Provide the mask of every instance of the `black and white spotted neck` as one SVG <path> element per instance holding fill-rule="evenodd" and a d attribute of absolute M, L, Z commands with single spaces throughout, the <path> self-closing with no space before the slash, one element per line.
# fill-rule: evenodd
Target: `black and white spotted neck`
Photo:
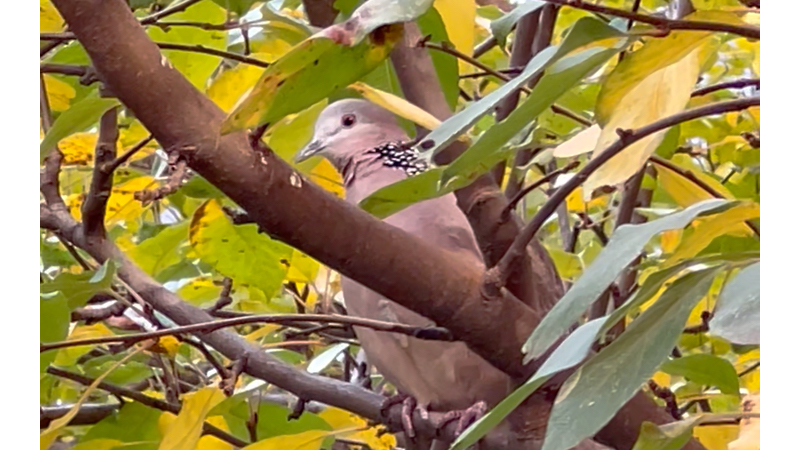
<path fill-rule="evenodd" d="M 372 153 L 377 154 L 382 161 L 384 166 L 401 169 L 408 175 L 413 176 L 425 171 L 428 167 L 427 163 L 422 160 L 418 160 L 419 156 L 418 152 L 407 143 L 399 142 L 388 142 L 367 151 L 366 153 Z"/>

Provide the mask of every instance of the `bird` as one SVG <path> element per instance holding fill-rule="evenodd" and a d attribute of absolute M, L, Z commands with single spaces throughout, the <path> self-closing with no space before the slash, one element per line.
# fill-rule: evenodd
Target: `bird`
<path fill-rule="evenodd" d="M 486 408 L 494 406 L 507 394 L 510 384 L 509 377 L 469 349 L 464 343 L 423 340 L 404 335 L 354 327 L 368 361 L 402 393 L 426 410 L 480 415 Z M 364 99 L 347 99 L 334 102 L 323 109 L 316 121 L 311 141 L 296 154 L 295 163 L 317 156 L 325 157 L 342 176 L 346 201 L 355 205 L 378 189 L 424 171 L 427 167 L 409 143 L 410 139 L 391 112 Z M 388 223 L 420 238 L 427 243 L 452 253 L 453 257 L 472 262 L 481 269 L 485 269 L 482 256 L 469 222 L 457 205 L 455 195 L 448 194 L 437 198 L 421 201 L 384 219 Z M 342 276 L 342 291 L 347 312 L 355 316 L 422 327 L 434 326 L 434 322 L 347 278 Z M 459 423 L 460 432 L 467 423 Z"/>

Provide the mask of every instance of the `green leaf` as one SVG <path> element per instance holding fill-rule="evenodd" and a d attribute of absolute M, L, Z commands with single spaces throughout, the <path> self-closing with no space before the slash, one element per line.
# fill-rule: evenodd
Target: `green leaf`
<path fill-rule="evenodd" d="M 106 438 L 115 439 L 126 443 L 148 442 L 146 447 L 135 446 L 136 450 L 156 449 L 161 438 L 161 434 L 158 428 L 158 420 L 161 415 L 162 411 L 134 402 L 126 402 L 118 412 L 105 418 L 93 426 L 80 438 L 80 442 L 87 442 L 92 440 Z M 135 447 L 125 445 L 126 450 Z"/>
<path fill-rule="evenodd" d="M 221 50 L 225 50 L 227 45 L 227 32 L 218 30 L 204 30 L 198 27 L 182 26 L 175 26 L 165 31 L 158 27 L 147 27 L 147 34 L 153 41 L 160 42 L 182 44 L 192 46 L 199 46 Z M 221 57 L 192 51 L 162 50 L 163 55 L 167 57 L 173 67 L 181 73 L 198 89 L 204 89 L 209 78 L 220 63 Z M 181 21 L 200 22 L 216 24 L 226 22 L 226 11 L 213 2 L 203 1 L 191 6 L 184 11 L 170 16 L 170 20 Z"/>
<path fill-rule="evenodd" d="M 58 275 L 53 281 L 42 284 L 40 288 L 40 293 L 52 293 L 58 291 L 64 294 L 67 300 L 67 306 L 72 309 L 85 305 L 88 300 L 96 294 L 105 291 L 109 289 L 114 276 L 116 272 L 116 264 L 111 260 L 107 260 L 103 265 L 94 272 L 87 271 L 79 274 L 64 272 Z"/>
<path fill-rule="evenodd" d="M 126 253 L 142 270 L 151 275 L 155 275 L 167 268 L 180 262 L 183 258 L 180 248 L 186 244 L 188 237 L 189 221 L 184 221 L 163 230 L 153 237 L 144 240 L 131 250 Z"/>
<path fill-rule="evenodd" d="M 558 61 L 545 71 L 545 74 L 527 98 L 504 120 L 488 130 L 468 149 L 446 168 L 442 181 L 445 185 L 452 178 L 457 177 L 472 180 L 489 170 L 498 162 L 505 158 L 505 152 L 499 150 L 511 139 L 537 116 L 548 109 L 560 96 L 597 69 L 624 48 L 625 41 L 620 40 L 611 49 L 591 48 Z"/>
<path fill-rule="evenodd" d="M 282 243 L 273 240 L 263 234 L 258 233 L 256 225 L 234 226 L 224 214 L 215 200 L 209 200 L 199 207 L 192 218 L 189 230 L 190 243 L 200 258 L 214 267 L 217 271 L 239 283 L 250 285 L 263 291 L 267 299 L 271 298 L 279 289 L 287 270 L 285 263 L 291 258 L 292 248 Z"/>
<path fill-rule="evenodd" d="M 746 345 L 753 344 L 760 344 L 760 262 L 743 269 L 723 287 L 715 307 L 714 315 L 709 324 L 710 334 L 721 337 L 733 343 Z"/>
<path fill-rule="evenodd" d="M 40 297 L 40 343 L 45 343 L 62 341 L 67 338 L 70 322 L 70 310 L 67 305 L 67 299 L 62 292 L 55 292 L 55 295 L 45 295 Z M 49 365 L 53 362 L 57 354 L 57 351 L 40 352 L 40 371 L 44 372 Z"/>
<path fill-rule="evenodd" d="M 694 426 L 699 423 L 703 416 L 699 415 L 688 419 L 659 426 L 647 421 L 643 422 L 641 426 L 639 438 L 635 444 L 633 450 L 680 450 L 690 440 Z"/>
<path fill-rule="evenodd" d="M 653 374 L 675 345 L 693 308 L 708 292 L 717 273 L 718 268 L 711 268 L 689 274 L 674 282 L 657 301 L 640 315 L 619 337 L 575 372 L 564 384 L 555 402 L 549 419 L 543 450 L 566 450 L 576 445 L 583 439 L 593 435 L 604 426 L 623 405 L 638 391 L 642 384 Z"/>
<path fill-rule="evenodd" d="M 716 386 L 725 394 L 738 395 L 739 391 L 739 383 L 737 374 L 730 362 L 717 356 L 708 354 L 694 354 L 666 361 L 661 367 L 661 371 L 673 375 L 681 376 L 690 381 L 703 385 Z"/>
<path fill-rule="evenodd" d="M 640 253 L 649 240 L 657 234 L 667 230 L 684 228 L 697 216 L 735 203 L 726 200 L 714 199 L 697 203 L 677 213 L 640 225 L 624 225 L 618 228 L 606 246 L 568 292 L 547 314 L 528 339 L 523 347 L 523 351 L 526 355 L 523 361 L 527 362 L 542 355 L 581 315 L 607 288 Z"/>
<path fill-rule="evenodd" d="M 555 350 L 534 375 L 503 400 L 489 412 L 474 423 L 458 437 L 451 447 L 451 450 L 464 450 L 476 442 L 497 425 L 509 414 L 552 376 L 557 373 L 572 367 L 580 363 L 589 355 L 597 333 L 603 322 L 602 319 L 596 319 L 581 326 L 566 338 L 562 344 Z"/>
<path fill-rule="evenodd" d="M 439 192 L 438 187 L 443 168 L 432 168 L 416 176 L 408 178 L 400 182 L 383 187 L 361 201 L 359 207 L 379 218 L 385 218 L 419 201 L 436 197 Z"/>
<path fill-rule="evenodd" d="M 511 11 L 500 18 L 491 22 L 490 27 L 493 35 L 501 48 L 505 47 L 507 37 L 516 23 L 523 17 L 545 6 L 546 2 L 534 1 L 528 1 L 517 6 Z"/>
<path fill-rule="evenodd" d="M 113 107 L 119 105 L 119 101 L 115 99 L 111 99 L 92 97 L 88 97 L 80 101 L 71 105 L 67 110 L 60 114 L 48 131 L 40 145 L 40 164 L 42 163 L 49 152 L 62 139 L 74 133 L 85 130 L 98 121 L 101 115 Z"/>

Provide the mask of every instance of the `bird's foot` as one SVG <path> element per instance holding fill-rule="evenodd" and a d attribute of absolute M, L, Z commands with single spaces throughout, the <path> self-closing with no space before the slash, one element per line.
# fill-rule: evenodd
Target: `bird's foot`
<path fill-rule="evenodd" d="M 455 433 L 455 437 L 461 434 L 471 425 L 485 414 L 487 410 L 487 404 L 483 401 L 479 401 L 468 408 L 461 410 L 451 411 L 447 412 L 437 428 L 437 432 L 443 429 L 449 423 L 457 420 L 458 422 Z"/>
<path fill-rule="evenodd" d="M 381 406 L 381 415 L 387 416 L 389 408 L 397 404 L 402 404 L 401 417 L 403 430 L 410 439 L 413 439 L 417 436 L 413 426 L 413 414 L 416 409 L 420 416 L 424 421 L 429 419 L 428 411 L 426 407 L 419 406 L 416 399 L 408 394 L 399 393 L 386 399 Z"/>

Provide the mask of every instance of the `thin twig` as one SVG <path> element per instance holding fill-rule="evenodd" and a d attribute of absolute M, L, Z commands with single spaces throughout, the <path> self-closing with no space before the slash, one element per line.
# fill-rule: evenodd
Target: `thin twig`
<path fill-rule="evenodd" d="M 576 160 L 561 168 L 548 173 L 538 180 L 518 192 L 514 197 L 510 199 L 507 206 L 505 207 L 500 216 L 502 220 L 506 220 L 510 214 L 515 208 L 519 201 L 527 195 L 527 194 L 552 180 L 558 176 L 567 172 L 577 167 L 581 163 Z"/>
<path fill-rule="evenodd" d="M 652 134 L 680 123 L 707 116 L 742 110 L 752 106 L 760 105 L 760 97 L 753 97 L 720 102 L 692 109 L 667 117 L 635 130 L 618 130 L 619 139 L 594 157 L 588 164 L 571 178 L 550 197 L 527 225 L 523 229 L 506 252 L 495 266 L 486 272 L 484 283 L 485 294 L 491 296 L 499 290 L 505 283 L 514 266 L 520 257 L 524 256 L 527 246 L 550 215 L 554 213 L 559 204 L 574 190 L 579 186 L 593 173 L 614 156 L 632 144 Z"/>
<path fill-rule="evenodd" d="M 478 58 L 486 53 L 496 46 L 498 43 L 495 37 L 491 36 L 482 42 L 477 45 L 473 51 L 472 58 Z"/>
<path fill-rule="evenodd" d="M 649 24 L 663 30 L 694 30 L 703 31 L 726 32 L 753 39 L 760 39 L 760 29 L 756 27 L 742 25 L 740 26 L 720 22 L 700 21 L 676 20 L 630 12 L 625 10 L 597 5 L 578 0 L 542 0 L 549 3 L 575 8 L 596 13 L 623 18 Z"/>
<path fill-rule="evenodd" d="M 97 386 L 98 388 L 106 391 L 116 396 L 129 398 L 146 406 L 163 411 L 166 411 L 177 415 L 180 411 L 180 406 L 173 403 L 168 402 L 148 396 L 136 391 L 102 381 Z M 203 433 L 214 436 L 230 444 L 241 448 L 249 444 L 224 431 L 208 423 L 203 423 Z M 95 380 L 91 378 L 50 366 L 45 370 L 49 374 L 70 380 L 85 386 L 91 385 Z"/>
<path fill-rule="evenodd" d="M 698 177 L 691 171 L 683 168 L 667 160 L 656 155 L 649 157 L 649 161 L 665 168 L 673 172 L 691 182 L 713 197 L 721 199 L 725 199 L 725 196 L 718 192 Z M 760 237 L 760 229 L 751 221 L 745 221 L 746 225 L 752 230 L 755 235 Z"/>
<path fill-rule="evenodd" d="M 439 327 L 417 327 L 391 322 L 387 322 L 355 317 L 336 315 L 312 314 L 286 314 L 282 315 L 259 315 L 240 317 L 190 325 L 143 333 L 64 341 L 40 344 L 40 352 L 74 346 L 121 342 L 129 344 L 148 339 L 183 333 L 207 333 L 223 328 L 240 325 L 260 323 L 268 323 L 289 324 L 299 322 L 323 322 L 359 326 L 380 331 L 400 333 L 422 339 L 452 341 L 452 335 L 449 330 Z"/>
<path fill-rule="evenodd" d="M 143 18 L 140 22 L 141 25 L 148 25 L 153 24 L 159 20 L 163 18 L 171 15 L 185 10 L 201 0 L 186 0 L 182 2 L 166 8 L 162 10 L 147 16 Z"/>
<path fill-rule="evenodd" d="M 47 63 L 43 64 L 40 64 L 40 73 L 55 73 L 64 75 L 77 76 L 84 76 L 87 72 L 89 70 L 89 66 L 74 65 L 66 64 Z"/>
<path fill-rule="evenodd" d="M 153 140 L 154 136 L 151 134 L 145 138 L 140 141 L 131 148 L 118 157 L 113 161 L 103 166 L 103 170 L 107 173 L 111 173 L 116 170 L 119 166 L 123 164 L 131 158 L 135 154 L 146 146 L 149 142 Z"/>
<path fill-rule="evenodd" d="M 754 86 L 758 89 L 760 89 L 760 78 L 755 79 L 741 79 L 720 83 L 695 90 L 691 95 L 693 97 L 702 96 L 719 90 L 728 89 L 742 89 L 750 86 Z"/>
<path fill-rule="evenodd" d="M 203 46 L 204 45 L 194 45 L 158 42 L 154 43 L 163 50 L 170 50 L 192 52 L 206 54 L 220 57 L 264 68 L 269 67 L 269 63 L 258 59 L 230 52 L 220 50 Z"/>

